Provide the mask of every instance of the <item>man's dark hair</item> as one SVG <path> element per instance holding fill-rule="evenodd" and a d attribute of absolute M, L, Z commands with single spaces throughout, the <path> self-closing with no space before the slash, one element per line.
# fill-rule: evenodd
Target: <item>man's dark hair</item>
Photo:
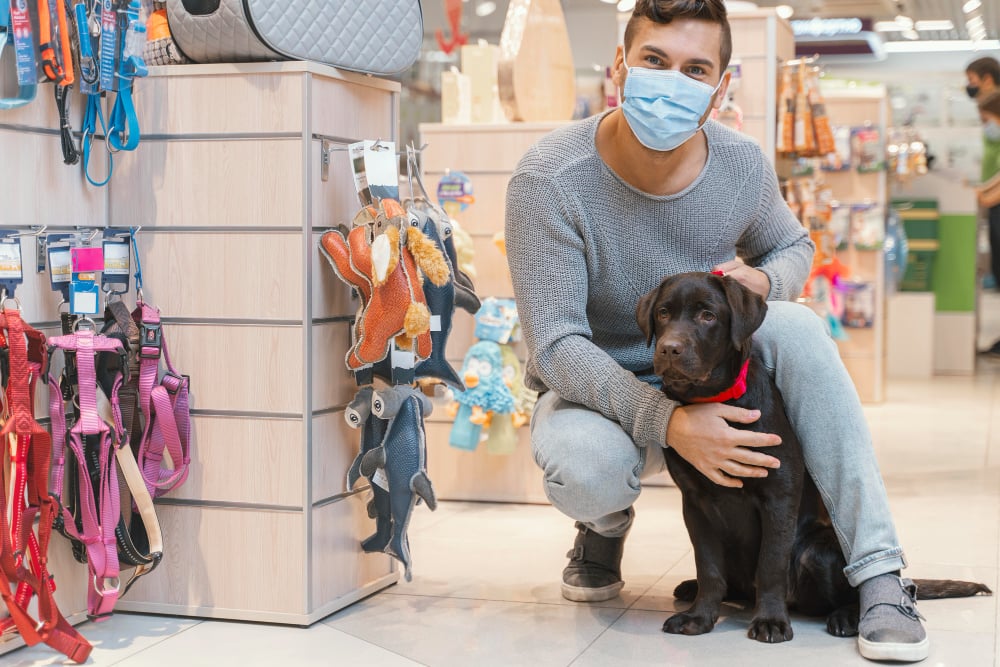
<path fill-rule="evenodd" d="M 637 0 L 632 14 L 624 32 L 624 45 L 626 52 L 630 46 L 639 22 L 644 18 L 660 24 L 669 24 L 673 19 L 684 18 L 703 20 L 718 24 L 721 28 L 720 69 L 720 79 L 729 63 L 732 53 L 732 37 L 726 9 L 723 0 Z"/>
<path fill-rule="evenodd" d="M 975 74 L 981 79 L 988 74 L 995 85 L 1000 85 L 1000 63 L 994 57 L 983 57 L 970 62 L 965 71 Z"/>

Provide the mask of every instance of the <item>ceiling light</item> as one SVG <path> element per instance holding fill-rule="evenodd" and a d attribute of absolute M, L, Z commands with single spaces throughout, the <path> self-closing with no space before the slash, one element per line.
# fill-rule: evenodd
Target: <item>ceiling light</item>
<path fill-rule="evenodd" d="M 787 5 L 778 5 L 775 9 L 778 16 L 784 19 L 788 19 L 794 14 L 794 10 L 791 6 Z"/>
<path fill-rule="evenodd" d="M 894 41 L 885 43 L 883 47 L 886 53 L 946 52 L 956 52 L 1000 49 L 1000 40 L 987 40 L 975 42 L 971 40 L 922 40 L 920 41 Z"/>
<path fill-rule="evenodd" d="M 915 40 L 919 39 L 919 33 L 915 30 L 911 29 L 907 29 L 901 33 L 904 38 L 910 40 Z"/>
<path fill-rule="evenodd" d="M 601 0 L 601 2 L 609 4 L 616 4 L 618 0 Z"/>
<path fill-rule="evenodd" d="M 976 16 L 966 22 L 967 28 L 972 29 L 976 27 L 984 27 L 984 21 L 982 16 Z"/>
<path fill-rule="evenodd" d="M 756 11 L 760 7 L 755 3 L 748 0 L 725 0 L 724 4 L 728 13 L 739 13 Z"/>
<path fill-rule="evenodd" d="M 475 14 L 479 17 L 485 17 L 491 15 L 496 11 L 497 7 L 496 3 L 492 0 L 484 0 L 477 5 L 475 9 Z"/>
<path fill-rule="evenodd" d="M 903 15 L 897 15 L 894 20 L 897 25 L 901 26 L 905 30 L 909 30 L 913 29 L 914 23 L 913 19 L 907 16 Z"/>
<path fill-rule="evenodd" d="M 919 20 L 915 22 L 915 29 L 919 31 L 949 31 L 954 29 L 954 23 L 950 20 Z"/>
<path fill-rule="evenodd" d="M 619 0 L 617 4 L 617 10 L 620 12 L 628 12 L 633 10 L 635 6 L 635 0 Z"/>
<path fill-rule="evenodd" d="M 894 21 L 879 21 L 874 23 L 874 30 L 877 32 L 902 32 L 905 28 Z"/>
<path fill-rule="evenodd" d="M 968 14 L 981 7 L 981 0 L 969 0 L 963 5 L 962 9 L 964 13 Z"/>

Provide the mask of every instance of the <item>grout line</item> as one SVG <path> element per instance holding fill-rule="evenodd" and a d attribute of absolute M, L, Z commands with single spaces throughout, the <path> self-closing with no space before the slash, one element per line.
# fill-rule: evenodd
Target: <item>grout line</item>
<path fill-rule="evenodd" d="M 381 645 L 363 637 L 358 636 L 343 629 L 335 627 L 322 620 L 316 624 L 325 626 L 328 629 L 358 640 L 384 651 L 391 653 L 411 662 L 428 667 L 427 664 L 419 661 L 394 649 Z"/>
<path fill-rule="evenodd" d="M 119 660 L 109 663 L 109 667 L 126 661 L 164 642 L 174 638 L 187 631 L 205 622 L 203 619 L 196 619 L 193 624 L 159 640 L 150 645 L 143 648 Z M 171 618 L 175 619 L 186 620 L 186 617 L 168 616 L 164 618 Z M 146 614 L 134 614 L 140 616 L 151 616 Z M 157 616 L 164 616 L 162 615 L 154 615 Z"/>
<path fill-rule="evenodd" d="M 594 638 L 591 642 L 578 653 L 576 657 L 566 665 L 570 666 L 576 662 L 588 651 L 596 644 L 598 640 L 614 626 L 627 612 L 628 608 L 621 610 L 621 613 L 616 617 L 602 630 Z"/>

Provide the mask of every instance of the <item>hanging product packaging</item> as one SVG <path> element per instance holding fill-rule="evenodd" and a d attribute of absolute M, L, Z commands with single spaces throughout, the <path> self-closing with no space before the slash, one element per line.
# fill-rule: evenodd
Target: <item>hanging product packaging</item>
<path fill-rule="evenodd" d="M 819 69 L 814 67 L 810 69 L 808 101 L 811 110 L 816 142 L 816 152 L 822 157 L 835 151 L 834 139 L 830 121 L 825 108 L 825 101 L 820 90 L 818 74 Z"/>
<path fill-rule="evenodd" d="M 786 65 L 782 69 L 782 81 L 778 109 L 778 119 L 777 144 L 776 149 L 777 153 L 786 155 L 794 152 L 795 94 L 790 66 Z"/>

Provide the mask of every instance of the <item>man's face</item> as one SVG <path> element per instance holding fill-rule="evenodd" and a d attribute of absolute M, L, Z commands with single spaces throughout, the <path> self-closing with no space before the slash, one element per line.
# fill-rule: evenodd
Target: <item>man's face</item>
<path fill-rule="evenodd" d="M 991 76 L 981 77 L 974 72 L 966 72 L 969 86 L 973 86 L 978 88 L 978 93 L 975 99 L 981 99 L 992 92 L 996 89 L 996 85 Z"/>
<path fill-rule="evenodd" d="M 680 18 L 663 25 L 647 19 L 641 19 L 627 54 L 622 46 L 618 48 L 613 78 L 619 89 L 623 90 L 627 74 L 626 61 L 628 66 L 662 70 L 676 70 L 715 89 L 722 77 L 726 79 L 720 87 L 701 120 L 706 120 L 712 109 L 720 106 L 725 97 L 729 79 L 721 67 L 720 56 L 722 33 L 721 26 L 712 22 L 698 19 Z"/>

